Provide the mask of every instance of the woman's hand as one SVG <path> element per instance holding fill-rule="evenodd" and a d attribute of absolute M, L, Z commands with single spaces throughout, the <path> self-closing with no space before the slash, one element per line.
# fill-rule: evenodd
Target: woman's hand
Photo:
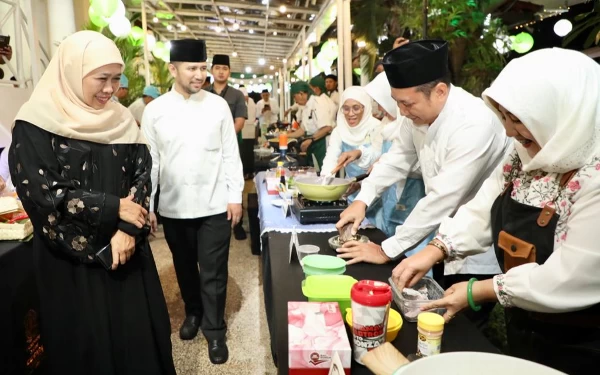
<path fill-rule="evenodd" d="M 450 321 L 456 314 L 464 309 L 469 307 L 467 290 L 468 288 L 468 282 L 462 282 L 453 285 L 444 293 L 444 297 L 441 299 L 427 304 L 421 307 L 422 312 L 423 311 L 440 308 L 444 308 L 448 311 L 443 315 L 446 322 Z M 497 301 L 497 298 L 493 286 L 493 279 L 486 280 L 473 282 L 472 291 L 473 302 L 478 305 L 482 302 Z"/>
<path fill-rule="evenodd" d="M 140 229 L 144 226 L 146 222 L 147 210 L 137 203 L 133 202 L 133 194 L 125 198 L 120 199 L 119 214 L 119 218 L 124 221 L 134 225 Z"/>
<path fill-rule="evenodd" d="M 113 259 L 112 270 L 116 270 L 119 264 L 124 265 L 131 257 L 135 251 L 135 238 L 119 230 L 118 230 L 111 239 L 112 255 Z"/>
<path fill-rule="evenodd" d="M 360 182 L 352 182 L 346 192 L 344 194 L 346 197 L 351 195 L 361 189 L 361 185 Z"/>
<path fill-rule="evenodd" d="M 406 287 L 411 287 L 423 277 L 436 263 L 444 258 L 443 252 L 438 248 L 429 244 L 424 249 L 413 255 L 403 260 L 399 265 L 395 267 L 392 273 L 392 278 L 394 282 L 398 287 L 401 290 Z"/>
<path fill-rule="evenodd" d="M 307 139 L 302 142 L 301 147 L 300 147 L 302 152 L 307 152 L 308 149 L 313 142 L 313 139 Z"/>
<path fill-rule="evenodd" d="M 362 154 L 361 150 L 357 149 L 354 150 L 345 152 L 344 152 L 339 156 L 338 160 L 338 164 L 344 163 L 343 164 L 344 167 L 348 166 L 348 165 L 358 159 L 362 156 Z"/>

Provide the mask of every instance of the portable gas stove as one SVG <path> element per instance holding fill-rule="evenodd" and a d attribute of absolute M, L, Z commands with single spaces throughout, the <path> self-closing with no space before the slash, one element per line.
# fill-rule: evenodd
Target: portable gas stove
<path fill-rule="evenodd" d="M 300 195 L 293 199 L 292 210 L 298 221 L 302 224 L 333 223 L 339 222 L 340 214 L 349 206 L 345 199 L 341 199 L 336 201 L 324 202 L 313 201 L 306 199 Z"/>

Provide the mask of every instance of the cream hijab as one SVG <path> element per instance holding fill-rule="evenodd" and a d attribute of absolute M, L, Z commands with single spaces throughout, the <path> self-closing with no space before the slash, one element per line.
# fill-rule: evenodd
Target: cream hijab
<path fill-rule="evenodd" d="M 120 104 L 109 101 L 103 109 L 97 110 L 84 103 L 82 79 L 92 71 L 102 66 L 114 63 L 124 65 L 119 51 L 113 41 L 97 32 L 91 31 L 80 31 L 63 40 L 28 101 L 20 109 L 15 119 L 29 122 L 51 133 L 64 137 L 104 144 L 123 144 L 146 143 L 130 111 Z"/>
<path fill-rule="evenodd" d="M 370 97 L 367 93 L 364 88 L 357 86 L 352 86 L 343 91 L 340 101 L 340 105 L 337 117 L 337 125 L 336 130 L 338 131 L 343 142 L 353 146 L 358 146 L 364 144 L 367 137 L 381 122 L 372 116 L 372 101 Z M 342 110 L 345 101 L 350 99 L 355 100 L 364 106 L 363 116 L 357 126 L 351 127 L 347 122 Z"/>
<path fill-rule="evenodd" d="M 515 140 L 515 145 L 525 171 L 541 169 L 547 172 L 563 173 L 583 167 L 592 157 L 600 154 L 600 66 L 590 58 L 579 52 L 557 48 L 539 50 L 511 61 L 500 74 L 491 87 L 484 91 L 482 99 L 499 115 L 495 102 L 501 105 L 517 117 L 527 128 L 541 146 L 541 150 L 531 159 L 525 149 Z"/>

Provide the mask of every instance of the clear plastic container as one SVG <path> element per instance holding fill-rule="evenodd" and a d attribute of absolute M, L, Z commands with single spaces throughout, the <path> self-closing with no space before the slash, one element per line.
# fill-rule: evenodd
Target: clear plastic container
<path fill-rule="evenodd" d="M 318 254 L 320 250 L 321 249 L 317 246 L 313 245 L 299 245 L 297 249 L 297 254 L 300 264 L 303 265 L 302 259 L 307 256 L 310 255 Z"/>
<path fill-rule="evenodd" d="M 417 322 L 418 316 L 421 312 L 420 308 L 432 301 L 443 298 L 444 291 L 438 283 L 433 279 L 429 277 L 423 277 L 420 281 L 415 284 L 411 289 L 417 290 L 423 287 L 427 287 L 428 300 L 414 300 L 406 299 L 396 286 L 391 277 L 388 281 L 392 289 L 393 299 L 406 321 L 411 322 Z M 445 314 L 445 309 L 442 308 L 438 309 L 428 310 L 441 315 Z"/>

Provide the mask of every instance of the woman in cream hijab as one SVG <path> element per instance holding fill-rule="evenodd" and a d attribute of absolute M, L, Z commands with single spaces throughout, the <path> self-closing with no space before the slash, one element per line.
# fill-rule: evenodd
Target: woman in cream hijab
<path fill-rule="evenodd" d="M 510 62 L 483 96 L 487 104 L 502 119 L 508 136 L 514 137 L 514 150 L 483 185 L 474 199 L 460 208 L 454 217 L 443 220 L 434 246 L 428 246 L 420 253 L 406 259 L 394 270 L 393 277 L 400 287 L 411 285 L 421 277 L 425 269 L 444 258 L 459 259 L 485 251 L 494 243 L 502 273 L 489 280 L 455 284 L 447 290 L 444 298 L 422 308 L 445 307 L 447 320 L 461 310 L 470 307 L 477 311 L 481 302 L 496 301 L 507 308 L 507 335 L 510 354 L 544 364 L 570 374 L 586 374 L 600 362 L 600 248 L 597 237 L 600 207 L 600 66 L 590 58 L 579 52 L 555 48 L 536 51 Z"/>
<path fill-rule="evenodd" d="M 96 32 L 82 31 L 69 36 L 61 44 L 28 102 L 23 105 L 15 120 L 9 162 L 12 181 L 34 228 L 34 268 L 41 305 L 41 337 L 44 344 L 48 373 L 56 374 L 175 374 L 171 351 L 169 317 L 153 257 L 148 244 L 146 218 L 150 197 L 150 178 L 151 160 L 148 149 L 130 112 L 123 106 L 109 100 L 118 86 L 124 63 L 113 41 Z"/>
<path fill-rule="evenodd" d="M 381 137 L 374 137 L 374 132 L 381 122 L 372 116 L 371 98 L 362 87 L 353 86 L 346 89 L 341 96 L 337 119 L 337 126 L 332 131 L 322 169 L 322 175 L 330 174 L 338 164 L 347 158 L 346 153 L 354 150 L 357 154 L 357 161 L 344 163 L 345 172 L 348 177 L 354 177 L 366 173 L 381 153 Z"/>

